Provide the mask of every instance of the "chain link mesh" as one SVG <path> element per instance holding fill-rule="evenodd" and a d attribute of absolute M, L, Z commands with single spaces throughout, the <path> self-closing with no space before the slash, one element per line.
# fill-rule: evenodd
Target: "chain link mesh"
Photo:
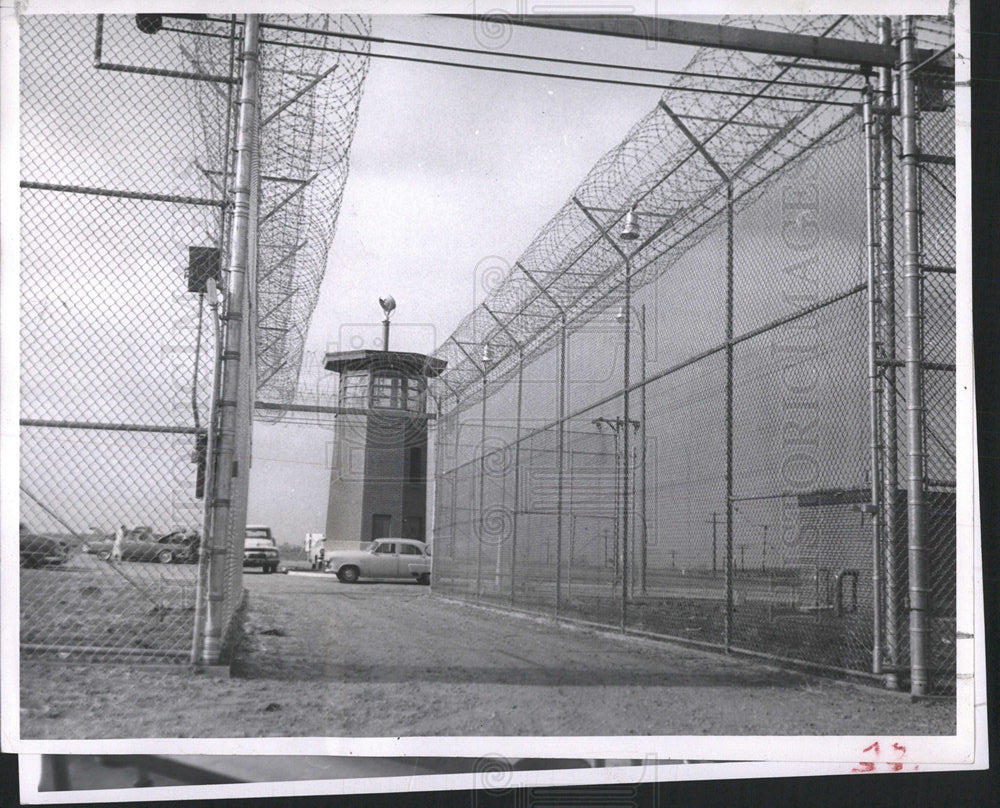
<path fill-rule="evenodd" d="M 21 638 L 24 652 L 87 660 L 179 661 L 198 660 L 209 610 L 225 637 L 242 599 L 242 563 L 255 402 L 288 402 L 295 394 L 306 326 L 316 301 L 348 171 L 348 154 L 367 65 L 367 43 L 331 50 L 331 35 L 368 33 L 368 19 L 351 15 L 266 16 L 260 44 L 256 144 L 252 150 L 247 295 L 226 304 L 243 31 L 244 17 L 22 16 L 21 293 Z M 226 327 L 242 329 L 228 524 L 217 527 L 212 553 L 203 536 L 215 457 L 205 457 L 213 417 L 212 392 Z M 220 301 L 192 280 L 193 247 L 207 263 L 206 272 L 219 280 Z"/>
<path fill-rule="evenodd" d="M 879 605 L 874 596 L 865 353 L 864 141 L 855 109 L 862 83 L 852 74 L 815 74 L 764 55 L 702 50 L 676 85 L 593 170 L 506 276 L 436 353 L 449 367 L 431 391 L 438 400 L 434 583 L 440 592 L 860 673 L 872 670 L 874 612 L 906 616 L 905 490 L 895 489 L 896 533 L 881 549 L 898 585 Z M 208 422 L 214 364 L 214 312 L 184 281 L 188 247 L 215 247 L 226 262 L 238 56 L 238 20 L 173 20 L 155 36 L 138 33 L 128 17 L 54 17 L 24 17 L 22 55 L 22 512 L 29 549 L 21 575 L 22 641 L 27 650 L 99 658 L 185 658 L 195 623 L 198 566 L 101 558 L 117 525 L 147 527 L 177 562 L 192 557 L 184 538 L 204 529 L 195 452 Z M 272 17 L 261 45 L 260 153 L 255 160 L 251 268 L 235 435 L 237 477 L 227 528 L 221 613 L 228 624 L 242 593 L 240 560 L 255 401 L 289 402 L 295 397 L 305 332 L 337 216 L 367 60 L 367 45 L 331 47 L 330 33 L 369 31 L 360 17 Z M 920 175 L 926 470 L 931 581 L 930 662 L 934 692 L 947 692 L 954 674 L 954 315 L 954 94 L 926 73 L 920 86 Z M 732 18 L 734 24 L 872 41 L 874 17 Z M 627 311 L 622 255 L 603 231 L 616 232 L 633 202 L 644 221 L 642 240 L 628 252 L 632 288 Z M 881 375 L 896 397 L 896 485 L 906 479 L 903 370 Z M 954 40 L 949 19 L 921 18 L 920 46 L 940 49 Z M 902 671 L 909 659 L 902 621 L 883 663 Z M 896 368 L 906 346 L 898 328 L 894 355 L 882 354 L 883 368 Z M 475 359 L 488 344 L 501 355 L 488 367 Z"/>
<path fill-rule="evenodd" d="M 94 67 L 94 17 L 22 17 L 22 156 L 21 369 L 22 650 L 70 658 L 188 659 L 192 641 L 202 504 L 195 496 L 197 466 L 191 461 L 209 414 L 213 366 L 213 326 L 202 296 L 188 292 L 185 271 L 189 246 L 217 247 L 222 199 L 204 178 L 184 168 L 199 148 L 182 80 Z M 107 64 L 186 70 L 177 42 L 135 34 L 129 18 L 106 18 L 100 58 Z M 31 552 L 33 533 L 66 542 L 66 562 L 54 566 Z M 113 538 L 121 525 L 129 530 L 116 548 Z"/>
<path fill-rule="evenodd" d="M 920 164 L 919 181 L 920 206 L 922 211 L 920 239 L 923 274 L 924 406 L 925 468 L 927 540 L 930 577 L 929 654 L 930 692 L 945 693 L 952 691 L 955 673 L 956 546 L 955 451 L 956 413 L 955 377 L 956 259 L 955 213 L 956 209 L 954 89 L 933 76 L 923 76 L 917 87 L 920 112 L 920 147 L 924 157 Z"/>
<path fill-rule="evenodd" d="M 886 617 L 882 566 L 892 564 L 897 620 L 906 618 L 905 489 L 887 507 L 896 514 L 895 542 L 875 540 L 871 513 L 873 448 L 870 430 L 865 139 L 859 108 L 667 91 L 661 103 L 594 167 L 574 195 L 436 354 L 450 363 L 440 383 L 435 591 L 861 675 L 908 663 L 906 626 L 896 624 L 892 659 L 875 644 L 876 620 Z M 932 655 L 936 693 L 953 687 L 954 659 L 954 119 L 950 94 L 922 87 L 922 149 L 943 159 L 922 162 L 925 376 Z M 689 64 L 692 71 L 784 79 L 790 75 L 774 58 L 702 51 Z M 875 22 L 865 18 L 785 20 L 784 29 L 875 40 Z M 837 78 L 807 93 L 814 102 L 859 101 L 861 86 Z M 934 18 L 918 22 L 920 46 L 941 49 L 951 41 L 950 21 Z M 615 240 L 626 210 L 635 203 L 644 226 L 636 247 Z M 896 356 L 879 355 L 883 376 L 900 390 L 905 371 L 894 369 L 905 347 L 901 332 L 895 337 Z M 896 410 L 897 481 L 905 481 L 905 401 Z M 765 92 L 759 87 L 687 77 L 685 86 Z M 500 358 L 490 367 L 473 360 L 487 344 Z M 732 322 L 727 326 L 727 284 L 731 248 Z M 897 267 L 896 322 L 902 323 L 903 296 Z M 727 221 L 727 179 L 732 180 L 732 232 Z M 625 266 L 633 272 L 626 310 Z M 732 390 L 732 424 L 727 424 L 728 389 Z M 732 451 L 731 489 L 727 479 L 728 446 Z M 792 92 L 772 83 L 766 92 Z M 758 18 L 735 23 L 760 27 Z"/>

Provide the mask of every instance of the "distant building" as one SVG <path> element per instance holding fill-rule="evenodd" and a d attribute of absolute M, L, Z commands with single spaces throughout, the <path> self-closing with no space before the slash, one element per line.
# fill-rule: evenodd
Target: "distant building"
<path fill-rule="evenodd" d="M 426 540 L 427 417 L 426 406 L 427 379 L 439 375 L 447 362 L 417 353 L 378 350 L 359 350 L 326 354 L 324 369 L 340 373 L 339 396 L 325 535 L 327 550 L 350 547 L 388 536 Z"/>

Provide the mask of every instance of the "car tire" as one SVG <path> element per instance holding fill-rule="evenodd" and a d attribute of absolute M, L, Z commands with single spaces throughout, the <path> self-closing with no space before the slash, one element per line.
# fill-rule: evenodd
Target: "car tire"
<path fill-rule="evenodd" d="M 171 564 L 174 559 L 173 551 L 165 549 L 159 552 L 156 557 L 159 563 L 164 564 Z"/>
<path fill-rule="evenodd" d="M 102 550 L 97 553 L 97 558 L 103 561 L 107 561 L 110 559 L 111 555 L 110 551 Z"/>
<path fill-rule="evenodd" d="M 418 584 L 426 586 L 430 584 L 430 573 L 423 573 L 418 576 L 417 580 Z"/>
<path fill-rule="evenodd" d="M 348 566 L 340 569 L 337 573 L 338 578 L 341 582 L 348 583 L 355 583 L 360 577 L 358 568 L 353 566 Z"/>

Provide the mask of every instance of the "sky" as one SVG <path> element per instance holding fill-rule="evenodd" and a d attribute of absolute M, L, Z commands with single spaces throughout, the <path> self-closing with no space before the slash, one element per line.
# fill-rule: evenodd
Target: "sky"
<path fill-rule="evenodd" d="M 660 90 L 493 73 L 372 58 L 350 155 L 351 166 L 323 283 L 305 346 L 304 380 L 326 372 L 316 370 L 324 352 L 378 336 L 382 313 L 377 299 L 391 293 L 397 301 L 390 341 L 392 349 L 430 353 L 451 334 L 458 322 L 480 302 L 478 280 L 488 268 L 510 266 L 567 199 L 597 160 L 624 138 L 631 126 L 656 105 Z M 300 424 L 255 424 L 249 522 L 271 524 L 282 542 L 301 543 L 306 533 L 324 531 L 332 431 Z M 500 45 L 505 51 L 670 69 L 682 68 L 694 50 L 690 48 L 516 27 L 508 28 L 509 39 L 492 39 L 473 22 L 422 16 L 375 16 L 372 28 L 376 36 L 481 48 Z M 511 66 L 512 61 L 377 45 L 379 51 Z M 517 68 L 579 73 L 574 67 L 515 62 Z M 651 74 L 627 73 L 622 78 L 650 82 Z M 589 75 L 609 76 L 608 70 L 590 69 Z"/>

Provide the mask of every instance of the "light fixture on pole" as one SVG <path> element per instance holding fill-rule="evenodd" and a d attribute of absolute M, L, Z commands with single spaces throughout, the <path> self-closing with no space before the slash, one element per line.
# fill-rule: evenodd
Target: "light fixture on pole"
<path fill-rule="evenodd" d="M 620 306 L 615 316 L 616 321 L 619 323 L 623 323 L 626 318 L 626 311 L 624 305 Z"/>
<path fill-rule="evenodd" d="M 623 227 L 619 235 L 622 240 L 627 241 L 632 241 L 637 240 L 640 234 L 639 217 L 634 203 L 626 215 Z"/>
<path fill-rule="evenodd" d="M 490 344 L 487 341 L 484 345 L 482 353 L 482 361 L 484 365 L 490 365 L 494 362 L 495 358 Z"/>
<path fill-rule="evenodd" d="M 632 271 L 630 258 L 616 246 L 623 258 L 624 286 L 624 298 L 621 310 L 622 322 L 624 328 L 623 403 L 624 427 L 622 437 L 622 494 L 621 498 L 622 518 L 622 580 L 621 631 L 626 631 L 629 594 L 628 577 L 630 573 L 629 556 L 629 489 L 630 479 L 629 471 L 631 454 L 630 445 L 630 385 L 631 277 Z M 624 241 L 635 241 L 640 235 L 639 220 L 634 203 L 626 216 L 620 238 Z"/>
<path fill-rule="evenodd" d="M 380 306 L 382 307 L 385 317 L 383 321 L 383 350 L 388 352 L 389 346 L 389 333 L 390 317 L 396 306 L 393 296 L 389 295 L 379 299 Z"/>

